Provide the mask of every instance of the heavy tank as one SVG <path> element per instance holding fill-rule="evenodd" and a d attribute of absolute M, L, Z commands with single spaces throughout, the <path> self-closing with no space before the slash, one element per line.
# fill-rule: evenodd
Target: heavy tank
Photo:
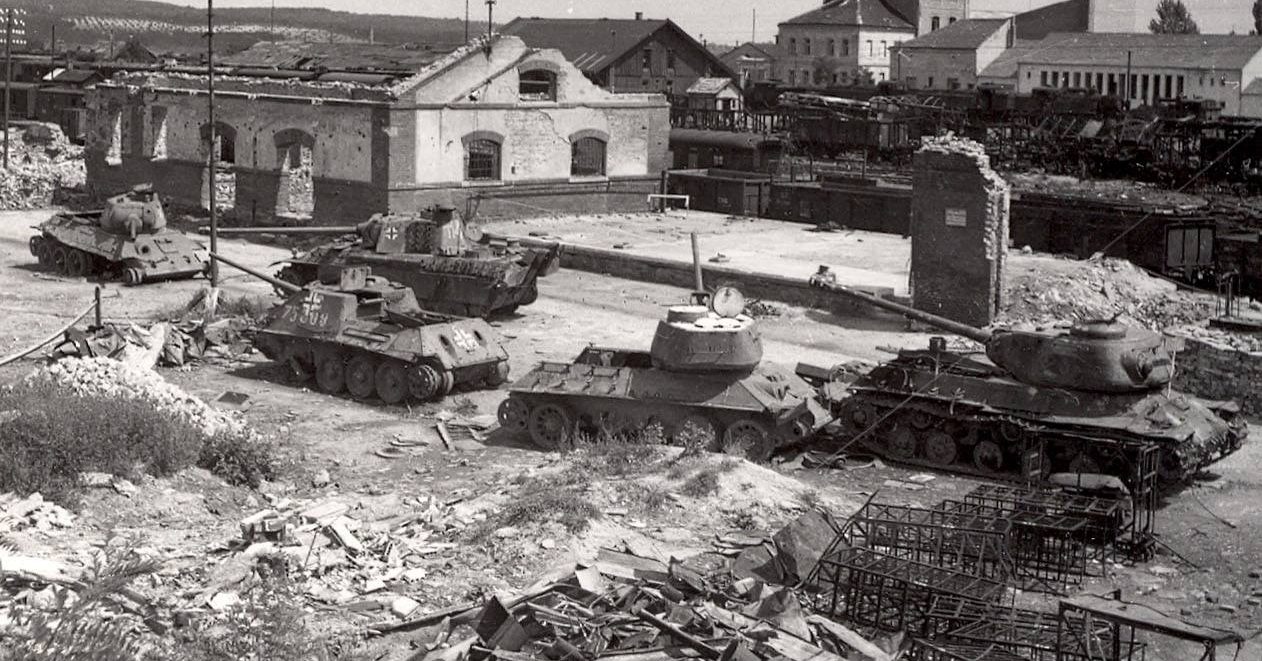
<path fill-rule="evenodd" d="M 470 229 L 446 207 L 435 207 L 431 218 L 379 214 L 355 226 L 223 228 L 220 235 L 275 234 L 333 236 L 340 238 L 292 257 L 276 277 L 301 286 L 313 282 L 335 283 L 342 266 L 370 266 L 376 275 L 411 287 L 421 305 L 430 311 L 474 317 L 513 313 L 518 307 L 533 303 L 537 297 L 537 278 L 557 270 L 559 249 L 524 249 L 514 245 L 485 245 L 474 240 L 480 238 L 474 229 Z"/>
<path fill-rule="evenodd" d="M 161 201 L 148 184 L 135 186 L 131 191 L 108 199 L 103 209 L 83 212 L 60 212 L 35 228 L 40 233 L 30 239 L 29 248 L 41 266 L 75 278 L 98 274 L 120 275 L 126 284 L 135 285 L 144 282 L 192 277 L 203 272 L 206 265 L 206 251 L 202 245 L 179 232 L 168 228 Z"/>
<path fill-rule="evenodd" d="M 1105 472 L 1130 480 L 1135 469 L 1127 455 L 1147 442 L 1160 449 L 1159 478 L 1164 483 L 1178 482 L 1242 446 L 1249 430 L 1234 404 L 1208 401 L 1170 390 L 1174 362 L 1161 334 L 1102 320 L 1049 330 L 986 330 L 965 325 L 838 285 L 822 267 L 811 283 L 979 342 L 985 351 L 950 350 L 944 337 L 932 338 L 927 349 L 899 351 L 896 357 L 848 384 L 847 392 L 828 396 L 831 408 L 846 435 L 881 456 L 902 462 L 986 475 L 1027 474 L 1031 469 L 1085 473 Z"/>
<path fill-rule="evenodd" d="M 361 401 L 376 398 L 387 404 L 441 399 L 457 387 L 494 388 L 508 380 L 508 358 L 497 333 L 482 318 L 463 319 L 422 310 L 410 288 L 372 275 L 367 267 L 344 267 L 336 285 L 315 283 L 302 287 L 278 280 L 213 254 L 213 258 L 268 282 L 287 293 L 285 300 L 267 313 L 253 340 L 256 347 L 268 358 L 287 365 L 302 378 L 314 378 L 320 390 L 332 394 L 347 392 Z"/>
<path fill-rule="evenodd" d="M 762 361 L 762 343 L 753 319 L 742 313 L 743 301 L 734 290 L 721 289 L 712 297 L 695 293 L 691 304 L 669 307 L 665 319 L 659 322 L 649 351 L 589 345 L 572 362 L 544 362 L 513 384 L 497 413 L 503 429 L 527 433 L 534 444 L 547 450 L 566 447 L 578 433 L 622 435 L 656 428 L 665 439 L 680 444 L 697 444 L 762 460 L 780 446 L 808 438 L 829 421 L 827 410 L 817 401 L 815 389 L 785 367 Z"/>

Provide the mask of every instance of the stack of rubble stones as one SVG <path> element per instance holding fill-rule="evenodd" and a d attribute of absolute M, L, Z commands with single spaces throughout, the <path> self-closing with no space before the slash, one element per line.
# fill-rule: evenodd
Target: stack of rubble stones
<path fill-rule="evenodd" d="M 86 179 L 82 147 L 70 143 L 59 127 L 53 124 L 33 124 L 9 129 L 9 165 L 7 169 L 0 168 L 0 209 L 9 210 L 43 208 L 62 201 L 68 192 L 83 189 Z"/>

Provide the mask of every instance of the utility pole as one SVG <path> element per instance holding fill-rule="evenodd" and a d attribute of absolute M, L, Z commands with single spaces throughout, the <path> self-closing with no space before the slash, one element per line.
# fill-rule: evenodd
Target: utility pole
<path fill-rule="evenodd" d="M 10 149 L 10 139 L 9 130 L 11 107 L 12 57 L 11 47 L 14 16 L 14 8 L 5 8 L 6 19 L 5 40 L 5 83 L 3 129 L 4 133 L 3 158 L 3 165 L 5 170 L 9 169 Z"/>
<path fill-rule="evenodd" d="M 276 40 L 275 31 L 275 0 L 271 1 L 269 16 L 269 36 L 272 43 L 275 44 Z"/>
<path fill-rule="evenodd" d="M 752 8 L 751 42 L 752 43 L 757 43 L 756 32 L 757 21 L 756 14 L 756 8 Z"/>
<path fill-rule="evenodd" d="M 1124 93 L 1123 97 L 1127 108 L 1131 108 L 1131 77 L 1132 55 L 1132 50 L 1127 50 L 1127 60 L 1126 71 L 1124 81 Z"/>
<path fill-rule="evenodd" d="M 465 0 L 465 9 L 464 32 L 464 40 L 466 44 L 469 42 L 470 36 L 469 32 L 470 30 L 470 0 Z"/>
<path fill-rule="evenodd" d="M 497 1 L 498 0 L 485 0 L 488 10 L 488 26 L 487 30 L 488 42 L 488 49 L 490 46 L 489 41 L 493 33 L 493 8 Z"/>
<path fill-rule="evenodd" d="M 207 71 L 209 144 L 208 149 L 208 205 L 210 229 L 209 240 L 211 253 L 218 254 L 217 183 L 217 134 L 215 120 L 214 64 L 213 27 L 213 0 L 207 0 Z M 208 317 L 213 316 L 220 282 L 219 277 L 218 261 L 212 258 L 209 264 L 209 273 L 211 284 L 211 289 L 208 299 Z"/>

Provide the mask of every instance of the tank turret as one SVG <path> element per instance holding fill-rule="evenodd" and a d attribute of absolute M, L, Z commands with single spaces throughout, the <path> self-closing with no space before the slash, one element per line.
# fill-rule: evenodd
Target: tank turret
<path fill-rule="evenodd" d="M 1147 391 L 1165 386 L 1172 378 L 1172 358 L 1161 335 L 1151 331 L 1126 327 L 1109 320 L 1096 320 L 1077 324 L 1067 329 L 1032 331 L 1002 329 L 990 331 L 969 326 L 840 285 L 825 265 L 810 280 L 813 286 L 824 288 L 982 343 L 991 362 L 1017 380 L 1035 386 L 1112 393 Z"/>
<path fill-rule="evenodd" d="M 668 309 L 666 318 L 659 322 L 650 349 L 652 363 L 655 368 L 680 372 L 751 371 L 761 362 L 763 353 L 761 341 L 753 319 L 743 314 L 744 300 L 734 289 L 722 288 L 712 297 L 694 296 L 693 304 L 674 306 Z"/>
<path fill-rule="evenodd" d="M 126 235 L 134 239 L 140 234 L 154 234 L 166 227 L 166 220 L 162 204 L 150 184 L 136 185 L 131 191 L 107 199 L 105 207 L 100 213 L 98 222 L 101 228 L 110 233 Z"/>

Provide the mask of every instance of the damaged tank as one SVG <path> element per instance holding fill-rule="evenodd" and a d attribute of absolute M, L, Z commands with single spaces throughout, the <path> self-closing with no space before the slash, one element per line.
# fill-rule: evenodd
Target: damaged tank
<path fill-rule="evenodd" d="M 84 277 L 98 274 L 118 276 L 129 286 L 146 282 L 193 277 L 204 272 L 206 265 L 206 250 L 202 245 L 180 232 L 167 228 L 162 203 L 150 185 L 142 184 L 126 193 L 109 198 L 103 209 L 83 212 L 60 212 L 35 228 L 40 233 L 30 238 L 29 249 L 41 267 L 74 277 Z"/>
<path fill-rule="evenodd" d="M 513 313 L 520 306 L 530 305 L 537 299 L 537 278 L 553 273 L 559 266 L 559 246 L 549 249 L 523 248 L 505 243 L 480 243 L 480 233 L 457 218 L 450 207 L 435 207 L 432 218 L 379 214 L 359 225 L 327 227 L 272 227 L 226 228 L 219 230 L 222 236 L 258 234 L 325 235 L 340 237 L 331 242 L 295 255 L 276 276 L 299 286 L 312 282 L 335 283 L 342 266 L 369 266 L 374 274 L 410 287 L 423 307 L 434 312 L 476 317 Z"/>
<path fill-rule="evenodd" d="M 700 445 L 762 460 L 779 447 L 809 437 L 830 420 L 827 411 L 818 402 L 815 389 L 786 368 L 762 361 L 762 343 L 754 321 L 743 312 L 744 300 L 734 289 L 722 288 L 712 296 L 695 293 L 691 304 L 670 307 L 664 320 L 659 322 L 649 352 L 590 345 L 572 362 L 544 362 L 510 386 L 508 398 L 499 406 L 498 419 L 505 430 L 527 433 L 534 444 L 545 449 L 561 449 L 571 444 L 577 433 L 627 435 L 654 429 L 664 439 L 683 445 Z"/>
<path fill-rule="evenodd" d="M 212 253 L 212 258 L 266 281 L 287 293 L 285 300 L 267 313 L 253 340 L 256 347 L 268 358 L 287 365 L 303 379 L 313 378 L 321 391 L 333 394 L 345 392 L 360 400 L 378 399 L 387 404 L 441 399 L 457 387 L 494 388 L 506 382 L 509 374 L 508 357 L 497 334 L 485 320 L 457 318 L 422 310 L 410 288 L 372 275 L 367 267 L 344 267 L 336 285 L 316 283 L 300 287 L 263 274 Z"/>
<path fill-rule="evenodd" d="M 978 329 L 841 286 L 822 267 L 811 283 L 981 343 L 985 352 L 949 350 L 945 337 L 932 337 L 928 349 L 899 351 L 897 357 L 846 384 L 828 384 L 823 391 L 846 437 L 861 442 L 868 450 L 891 460 L 955 471 L 988 475 L 1029 475 L 1033 471 L 1113 474 L 1128 481 L 1136 468 L 1128 453 L 1148 442 L 1159 448 L 1158 480 L 1166 484 L 1178 482 L 1241 447 L 1249 432 L 1234 403 L 1210 402 L 1169 390 L 1174 362 L 1161 334 L 1105 321 L 1082 322 L 1070 328 L 1039 331 Z"/>

